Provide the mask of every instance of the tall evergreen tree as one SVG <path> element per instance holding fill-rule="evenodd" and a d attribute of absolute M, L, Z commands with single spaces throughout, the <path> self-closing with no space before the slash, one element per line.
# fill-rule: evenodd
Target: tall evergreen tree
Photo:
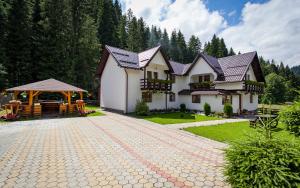
<path fill-rule="evenodd" d="M 147 49 L 147 45 L 148 37 L 146 31 L 146 25 L 143 19 L 144 18 L 139 18 L 137 22 L 137 34 L 136 38 L 137 36 L 138 51 L 142 51 L 146 49 Z"/>
<path fill-rule="evenodd" d="M 168 53 L 169 52 L 170 44 L 169 44 L 170 42 L 168 34 L 166 29 L 164 29 L 162 36 L 162 38 L 160 42 L 161 46 L 165 53 Z"/>
<path fill-rule="evenodd" d="M 117 30 L 117 35 L 119 43 L 119 47 L 125 49 L 127 48 L 127 36 L 126 27 L 127 23 L 126 25 L 127 20 L 126 15 L 123 15 L 120 20 Z"/>
<path fill-rule="evenodd" d="M 213 56 L 214 57 L 218 57 L 219 53 L 219 42 L 220 44 L 219 39 L 214 33 L 212 40 L 211 41 L 211 45 L 210 50 L 208 54 L 209 55 Z"/>
<path fill-rule="evenodd" d="M 40 74 L 40 69 L 42 69 L 42 63 L 48 60 L 43 59 L 45 47 L 44 49 L 45 42 L 45 38 L 44 19 L 42 18 L 41 11 L 40 0 L 35 0 L 33 9 L 32 18 L 31 39 L 31 76 L 33 81 L 35 81 L 43 79 L 43 75 Z"/>
<path fill-rule="evenodd" d="M 114 17 L 115 12 L 113 8 L 113 4 L 111 0 L 101 0 L 100 3 L 100 8 L 98 22 L 98 39 L 103 48 L 105 44 L 106 45 L 110 45 L 114 46 L 117 45 L 116 24 L 115 26 Z"/>
<path fill-rule="evenodd" d="M 139 45 L 137 40 L 136 39 L 138 35 L 138 25 L 137 20 L 135 16 L 134 16 L 133 16 L 130 21 L 129 19 L 128 28 L 128 32 L 127 45 L 127 49 L 131 51 L 138 52 L 139 50 Z"/>
<path fill-rule="evenodd" d="M 156 26 L 151 26 L 150 36 L 149 38 L 148 47 L 151 48 L 157 46 L 159 44 L 160 38 L 158 30 Z"/>
<path fill-rule="evenodd" d="M 73 52 L 71 46 L 73 42 L 72 38 L 74 31 L 73 33 L 71 25 L 72 17 L 70 7 L 66 0 L 46 0 L 45 13 L 47 17 L 47 21 L 46 38 L 45 46 L 46 48 L 44 57 L 48 60 L 43 64 L 43 68 L 40 70 L 44 80 L 51 77 L 69 82 L 73 81 L 70 75 L 71 74 L 70 70 L 72 66 L 72 61 L 71 57 Z"/>
<path fill-rule="evenodd" d="M 231 48 L 233 47 L 231 47 L 228 54 L 230 56 L 236 55 L 233 49 Z"/>
<path fill-rule="evenodd" d="M 5 46 L 6 42 L 7 26 L 7 16 L 6 12 L 7 6 L 6 8 L 6 3 L 1 0 L 0 1 L 0 92 L 3 90 L 6 85 L 6 74 L 4 65 L 6 65 L 6 57 Z"/>
<path fill-rule="evenodd" d="M 189 40 L 188 45 L 188 53 L 187 62 L 192 62 L 196 56 L 201 50 L 201 43 L 199 38 L 193 35 L 192 35 Z"/>
<path fill-rule="evenodd" d="M 178 54 L 179 54 L 178 50 L 177 39 L 177 33 L 175 29 L 171 34 L 170 44 L 170 48 L 168 49 L 170 49 L 169 54 L 171 59 L 175 61 L 178 61 L 179 57 Z"/>
<path fill-rule="evenodd" d="M 187 48 L 185 40 L 183 35 L 179 29 L 179 32 L 177 34 L 177 39 L 178 53 L 179 51 L 178 57 L 178 61 L 179 61 L 183 63 L 188 63 L 186 58 L 187 56 Z"/>
<path fill-rule="evenodd" d="M 222 37 L 219 41 L 219 44 L 218 49 L 219 47 L 218 52 L 218 56 L 217 57 L 219 58 L 228 56 L 228 51 L 225 43 L 223 38 Z"/>
<path fill-rule="evenodd" d="M 6 67 L 8 74 L 9 86 L 24 84 L 31 81 L 30 67 L 30 31 L 29 12 L 28 8 L 27 1 L 23 0 L 12 0 L 12 6 L 9 13 L 8 21 L 8 25 L 7 48 L 6 47 L 7 53 L 7 59 Z"/>

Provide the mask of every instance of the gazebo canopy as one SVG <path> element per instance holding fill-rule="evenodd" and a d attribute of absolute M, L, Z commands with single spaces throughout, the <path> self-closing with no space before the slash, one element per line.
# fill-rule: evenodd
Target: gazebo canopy
<path fill-rule="evenodd" d="M 60 92 L 64 91 L 71 92 L 87 92 L 87 91 L 82 89 L 60 81 L 53 79 L 48 79 L 46 80 L 40 81 L 24 85 L 16 87 L 11 88 L 6 90 L 7 91 L 20 91 L 18 92 L 25 91 L 30 91 L 49 92 Z"/>

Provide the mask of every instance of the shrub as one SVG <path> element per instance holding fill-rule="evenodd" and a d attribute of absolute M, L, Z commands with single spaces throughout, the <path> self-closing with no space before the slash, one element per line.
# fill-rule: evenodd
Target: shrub
<path fill-rule="evenodd" d="M 209 116 L 211 113 L 211 106 L 207 103 L 205 103 L 204 106 L 204 112 L 206 116 Z"/>
<path fill-rule="evenodd" d="M 226 150 L 226 157 L 227 163 L 225 167 L 225 173 L 227 180 L 231 185 L 233 187 L 266 187 L 270 188 L 275 187 L 297 187 L 300 182 L 300 150 L 299 143 L 295 143 L 288 141 L 271 139 L 260 138 L 256 139 L 235 143 Z"/>
<path fill-rule="evenodd" d="M 145 116 L 149 114 L 149 108 L 147 104 L 145 103 L 147 102 L 141 101 L 138 100 L 136 104 L 135 111 L 137 115 L 140 115 Z"/>
<path fill-rule="evenodd" d="M 227 103 L 224 105 L 224 109 L 223 110 L 226 117 L 231 117 L 233 114 L 233 109 L 231 104 Z"/>
<path fill-rule="evenodd" d="M 180 112 L 186 112 L 186 105 L 184 104 L 180 104 Z"/>
<path fill-rule="evenodd" d="M 287 107 L 280 112 L 280 119 L 285 125 L 287 130 L 296 135 L 296 136 L 300 136 L 300 102 L 296 102 L 294 105 Z"/>

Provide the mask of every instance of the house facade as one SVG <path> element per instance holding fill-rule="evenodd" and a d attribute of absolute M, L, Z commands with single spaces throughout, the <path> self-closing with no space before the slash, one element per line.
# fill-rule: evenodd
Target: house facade
<path fill-rule="evenodd" d="M 109 46 L 106 46 L 101 57 L 97 72 L 100 82 L 100 89 L 99 94 L 100 102 L 100 106 L 105 109 L 118 111 L 124 113 L 134 112 L 137 101 L 141 100 L 145 101 L 151 110 L 162 109 L 179 108 L 180 104 L 185 104 L 188 109 L 192 110 L 203 111 L 203 107 L 205 103 L 209 103 L 213 112 L 222 112 L 225 103 L 231 103 L 233 108 L 234 113 L 240 113 L 244 111 L 253 111 L 257 109 L 258 103 L 258 95 L 263 92 L 263 85 L 265 81 L 263 75 L 256 52 L 252 52 L 218 59 L 207 55 L 203 53 L 199 53 L 193 62 L 187 64 L 183 64 L 169 60 L 166 57 L 160 46 L 138 53 L 133 52 Z"/>

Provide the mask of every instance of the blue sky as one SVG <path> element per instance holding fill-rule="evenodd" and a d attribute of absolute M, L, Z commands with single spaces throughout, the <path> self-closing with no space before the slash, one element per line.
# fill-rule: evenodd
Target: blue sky
<path fill-rule="evenodd" d="M 267 2 L 267 0 L 205 0 L 204 2 L 207 7 L 210 11 L 219 11 L 226 20 L 227 21 L 229 25 L 235 25 L 239 23 L 240 21 L 242 10 L 245 5 L 247 2 L 254 3 L 259 3 L 259 4 Z M 176 0 L 172 0 L 174 1 Z"/>
<path fill-rule="evenodd" d="M 299 9 L 300 5 L 300 0 L 120 0 L 123 6 L 124 12 L 130 8 L 137 17 L 143 17 L 147 25 L 154 25 L 167 30 L 169 34 L 174 30 L 180 30 L 184 35 L 187 42 L 191 35 L 197 35 L 203 44 L 211 39 L 214 33 L 223 38 L 228 48 L 232 47 L 237 52 L 245 53 L 251 51 L 257 51 L 259 56 L 262 56 L 267 59 L 273 59 L 278 62 L 282 62 L 291 66 L 300 65 L 300 13 Z"/>

